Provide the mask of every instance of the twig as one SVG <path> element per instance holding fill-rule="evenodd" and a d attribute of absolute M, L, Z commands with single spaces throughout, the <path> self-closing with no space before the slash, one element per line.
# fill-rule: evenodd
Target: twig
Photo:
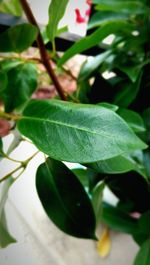
<path fill-rule="evenodd" d="M 18 170 L 22 168 L 22 165 L 21 165 L 15 169 L 14 170 L 10 172 L 2 178 L 0 179 L 0 183 L 1 183 L 6 180 L 10 177 L 11 177 L 11 175 L 18 171 Z"/>
<path fill-rule="evenodd" d="M 38 45 L 42 62 L 44 65 L 47 71 L 55 86 L 58 93 L 62 100 L 66 100 L 66 96 L 61 85 L 58 80 L 57 76 L 56 76 L 54 71 L 53 70 L 50 60 L 49 55 L 47 52 L 42 38 L 39 27 L 30 7 L 27 1 L 25 0 L 20 0 L 20 2 L 27 17 L 28 21 L 38 29 L 38 33 L 37 40 L 36 40 Z"/>

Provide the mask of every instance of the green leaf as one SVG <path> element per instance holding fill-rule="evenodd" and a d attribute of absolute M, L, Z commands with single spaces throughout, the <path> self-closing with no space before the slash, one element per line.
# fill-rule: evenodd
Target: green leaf
<path fill-rule="evenodd" d="M 74 168 L 76 169 L 72 169 L 72 171 L 77 177 L 85 188 L 88 188 L 89 186 L 89 181 L 87 173 L 87 169 L 79 168 Z"/>
<path fill-rule="evenodd" d="M 130 128 L 114 111 L 95 105 L 81 104 L 77 104 L 70 102 L 65 102 L 58 100 L 31 100 L 25 109 L 22 116 L 18 122 L 18 128 L 22 134 L 31 139 L 36 146 L 43 152 L 58 160 L 83 163 L 93 162 L 110 158 L 126 152 L 135 151 L 133 150 L 146 148 L 146 146 L 133 132 Z"/>
<path fill-rule="evenodd" d="M 0 70 L 0 95 L 2 92 L 6 87 L 8 82 L 7 75 L 5 72 Z"/>
<path fill-rule="evenodd" d="M 5 205 L 8 195 L 9 188 L 10 188 L 13 183 L 14 179 L 10 177 L 9 179 L 5 181 L 5 182 L 2 187 L 1 185 L 0 202 L 0 248 L 3 248 L 7 246 L 12 243 L 15 243 L 16 241 L 9 233 L 7 226 L 6 217 L 5 218 L 5 213 L 4 209 Z"/>
<path fill-rule="evenodd" d="M 25 64 L 21 64 L 14 68 L 10 70 L 7 74 L 8 80 L 8 84 L 5 90 L 3 91 L 2 96 L 3 99 L 5 104 L 5 108 L 6 112 L 10 112 L 16 108 L 23 106 L 29 99 L 32 94 L 35 90 L 37 86 L 37 70 L 35 65 L 31 63 L 27 63 Z"/>
<path fill-rule="evenodd" d="M 142 73 L 141 72 L 135 83 L 131 83 L 125 84 L 122 88 L 115 96 L 114 102 L 113 103 L 120 106 L 124 108 L 128 107 L 134 100 L 136 97 L 138 93 L 140 88 L 141 82 Z"/>
<path fill-rule="evenodd" d="M 78 178 L 62 163 L 58 161 L 48 158 L 45 163 L 39 166 L 36 177 L 36 186 L 39 197 L 46 212 L 49 217 L 54 223 L 57 226 L 63 231 L 68 234 L 77 237 L 84 238 L 88 238 L 95 239 L 95 218 L 92 206 L 90 200 Z"/>
<path fill-rule="evenodd" d="M 2 0 L 4 1 L 0 1 L 1 5 L 0 3 L 0 12 L 8 13 L 13 15 L 16 16 L 22 16 L 23 11 L 19 0 Z"/>
<path fill-rule="evenodd" d="M 11 27 L 4 32 L 0 34 L 0 52 L 15 52 L 19 53 L 22 52 L 32 45 L 32 44 L 36 39 L 37 35 L 37 31 L 36 27 L 30 24 L 24 23 L 25 24 L 21 24 Z"/>
<path fill-rule="evenodd" d="M 54 39 L 57 34 L 58 24 L 61 19 L 64 15 L 67 5 L 69 1 L 67 0 L 60 0 L 62 1 L 56 0 L 52 0 L 49 7 L 49 19 L 47 27 L 47 35 L 49 38 L 49 40 L 53 42 Z"/>
<path fill-rule="evenodd" d="M 94 72 L 104 61 L 110 54 L 110 51 L 105 51 L 107 52 L 104 52 L 94 57 L 87 58 L 87 60 L 83 65 L 81 68 L 78 78 L 78 81 L 81 82 L 90 77 Z"/>
<path fill-rule="evenodd" d="M 133 265 L 149 265 L 150 263 L 149 264 L 150 260 L 150 239 L 148 239 L 148 240 L 144 242 L 139 251 L 136 257 Z"/>
<path fill-rule="evenodd" d="M 116 112 L 119 108 L 117 105 L 112 104 L 105 102 L 99 102 L 101 103 L 97 103 L 97 105 L 104 107 Z"/>
<path fill-rule="evenodd" d="M 136 81 L 138 78 L 140 74 L 142 66 L 142 63 L 141 65 L 131 66 L 130 67 L 128 66 L 119 65 L 119 66 L 118 68 L 128 76 L 133 83 L 136 82 Z"/>
<path fill-rule="evenodd" d="M 0 161 L 3 157 L 3 143 L 1 137 L 0 140 Z"/>
<path fill-rule="evenodd" d="M 88 29 L 92 29 L 91 28 L 99 26 L 106 22 L 110 22 L 120 20 L 118 21 L 127 19 L 130 17 L 126 14 L 125 14 L 109 11 L 99 11 L 95 13 L 94 14 L 91 18 L 88 24 Z"/>
<path fill-rule="evenodd" d="M 146 234 L 149 235 L 150 235 L 150 211 L 148 211 L 143 214 L 141 216 L 139 220 L 139 225 L 141 232 Z"/>
<path fill-rule="evenodd" d="M 103 182 L 99 182 L 94 188 L 92 191 L 91 195 L 92 197 L 92 202 L 96 218 L 97 223 L 98 223 L 101 217 L 102 211 L 102 205 L 103 191 L 105 187 L 105 183 Z"/>
<path fill-rule="evenodd" d="M 107 2 L 104 0 L 94 0 L 94 3 L 100 4 L 96 6 L 96 10 L 111 11 L 123 13 L 127 14 L 131 14 L 132 15 L 145 13 L 145 12 L 147 9 L 145 5 L 139 1 L 121 1 L 107 0 Z"/>
<path fill-rule="evenodd" d="M 129 125 L 135 132 L 144 132 L 146 129 L 143 121 L 141 116 L 138 113 L 128 109 L 120 108 L 119 109 L 117 112 Z"/>
<path fill-rule="evenodd" d="M 2 71 L 6 73 L 13 68 L 23 63 L 24 62 L 19 59 L 21 58 L 16 59 L 10 58 L 12 59 L 5 59 L 1 61 L 0 62 L 0 67 L 2 70 Z"/>
<path fill-rule="evenodd" d="M 137 168 L 137 163 L 129 156 L 125 155 L 123 156 L 118 156 L 105 160 L 98 161 L 94 163 L 93 163 L 87 165 L 92 168 L 98 172 L 101 173 L 114 174 L 127 172 L 132 170 L 136 170 Z"/>
<path fill-rule="evenodd" d="M 81 40 L 77 42 L 70 48 L 66 51 L 60 60 L 59 59 L 58 66 L 60 66 L 64 64 L 64 63 L 75 55 L 93 47 L 94 46 L 100 44 L 101 41 L 109 35 L 121 32 L 127 29 L 130 30 L 130 25 L 124 21 L 120 21 L 118 22 L 112 21 L 114 22 L 109 22 L 104 24 L 99 28 L 92 33 L 91 35 L 81 39 Z"/>
<path fill-rule="evenodd" d="M 138 225 L 137 220 L 134 219 L 124 212 L 117 208 L 113 206 L 106 204 L 104 204 L 104 207 L 103 207 L 101 220 L 105 223 L 111 228 L 115 230 L 127 233 L 132 234 L 138 233 Z"/>

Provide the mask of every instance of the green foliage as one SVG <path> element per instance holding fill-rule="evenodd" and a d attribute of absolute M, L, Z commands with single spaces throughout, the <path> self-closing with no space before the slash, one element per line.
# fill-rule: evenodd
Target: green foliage
<path fill-rule="evenodd" d="M 30 102 L 25 109 L 21 118 L 18 123 L 18 128 L 20 132 L 32 140 L 37 147 L 43 152 L 56 159 L 72 162 L 86 163 L 113 157 L 123 153 L 145 148 L 146 146 L 133 132 L 130 128 L 115 112 L 100 106 L 78 104 L 53 100 L 50 101 L 46 100 L 38 101 L 30 101 Z M 61 133 L 61 139 L 57 140 Z M 70 143 L 68 146 L 68 138 Z"/>
<path fill-rule="evenodd" d="M 95 239 L 95 218 L 91 203 L 83 187 L 77 177 L 62 163 L 58 161 L 48 158 L 44 164 L 40 165 L 37 172 L 36 181 L 36 185 L 39 197 L 45 210 L 47 214 L 51 219 L 61 230 L 70 235 L 83 238 L 88 238 Z"/>
<path fill-rule="evenodd" d="M 19 0 L 3 0 L 1 1 L 0 2 L 0 12 L 5 13 L 11 14 L 17 16 L 22 16 L 23 11 Z"/>
<path fill-rule="evenodd" d="M 8 29 L 2 33 L 0 35 L 0 52 L 15 52 L 19 53 L 25 50 L 32 45 L 32 44 L 35 40 L 37 36 L 37 31 L 36 27 L 30 24 L 19 24 L 21 25 L 14 26 Z M 27 37 L 24 37 L 25 36 Z"/>
<path fill-rule="evenodd" d="M 144 242 L 135 259 L 134 264 L 135 265 L 149 265 L 150 257 L 150 239 L 148 239 L 148 240 Z"/>

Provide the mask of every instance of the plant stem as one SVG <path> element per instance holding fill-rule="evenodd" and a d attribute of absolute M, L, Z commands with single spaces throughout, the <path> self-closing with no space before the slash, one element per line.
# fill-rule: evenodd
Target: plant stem
<path fill-rule="evenodd" d="M 0 179 L 0 183 L 1 183 L 9 178 L 9 177 L 20 169 L 23 168 L 22 165 L 18 166 L 17 168 L 10 172 L 2 178 Z"/>
<path fill-rule="evenodd" d="M 10 120 L 14 120 L 15 121 L 20 119 L 21 117 L 21 116 L 13 114 L 2 112 L 4 111 L 0 111 L 0 118 L 2 118 Z"/>
<path fill-rule="evenodd" d="M 3 157 L 13 162 L 18 163 L 22 163 L 22 161 L 16 160 L 8 156 L 6 153 L 2 152 Z"/>
<path fill-rule="evenodd" d="M 49 55 L 47 52 L 42 38 L 39 27 L 30 7 L 27 1 L 25 0 L 20 0 L 20 2 L 27 17 L 28 21 L 38 29 L 37 43 L 39 48 L 41 58 L 42 62 L 44 65 L 47 71 L 55 86 L 58 93 L 62 100 L 66 100 L 66 96 L 60 83 L 58 80 L 57 76 L 56 76 L 54 71 L 53 70 L 50 60 Z"/>

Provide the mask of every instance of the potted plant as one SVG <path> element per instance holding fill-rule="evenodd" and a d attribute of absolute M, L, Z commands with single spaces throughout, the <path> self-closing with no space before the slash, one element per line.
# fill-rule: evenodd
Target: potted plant
<path fill-rule="evenodd" d="M 149 70 L 150 58 L 149 42 L 150 24 L 150 7 L 148 1 L 140 1 L 93 0 L 93 12 L 88 25 L 89 30 L 87 36 L 75 43 L 60 57 L 56 51 L 55 42 L 59 20 L 63 17 L 68 1 L 64 0 L 60 1 L 52 0 L 49 9 L 49 20 L 43 35 L 40 30 L 27 0 L 14 1 L 14 9 L 23 10 L 29 22 L 22 23 L 11 27 L 0 34 L 0 50 L 1 54 L 0 69 L 0 96 L 1 102 L 0 121 L 1 127 L 0 152 L 1 158 L 13 159 L 8 154 L 24 139 L 29 139 L 39 150 L 45 154 L 45 162 L 39 166 L 36 176 L 36 187 L 39 198 L 49 218 L 63 231 L 72 236 L 94 240 L 98 240 L 96 230 L 99 223 L 103 223 L 108 227 L 99 242 L 99 249 L 107 242 L 109 228 L 130 234 L 134 239 L 140 248 L 133 265 L 150 265 L 150 168 L 149 164 L 150 158 L 149 144 L 150 138 L 150 110 L 149 103 L 150 95 L 148 91 L 150 84 Z M 35 154 L 24 161 L 20 161 L 20 166 L 0 179 L 2 189 L 0 209 L 0 245 L 4 247 L 15 241 L 7 229 L 4 209 L 8 191 L 12 184 L 21 176 L 19 170 L 24 171 Z M 65 72 L 65 77 L 70 76 L 75 79 L 73 74 L 64 64 L 75 55 L 90 50 L 92 47 L 95 51 L 95 55 L 88 57 L 82 65 L 76 80 L 76 90 L 72 93 L 67 93 L 61 83 L 59 75 Z M 46 73 L 46 81 L 50 79 L 57 92 L 45 90 L 37 90 L 41 71 Z M 104 201 L 103 192 L 106 186 L 119 198 L 116 206 L 110 205 Z M 6 154 L 3 149 L 3 135 L 17 131 L 17 136 Z M 29 58 L 22 55 L 36 40 L 40 56 Z M 74 170 L 69 169 L 63 161 L 77 163 L 85 167 Z M 47 50 L 44 41 L 48 39 L 52 43 L 53 51 Z M 78 22 L 82 23 L 80 13 L 76 11 Z M 13 173 L 19 172 L 17 177 L 12 177 Z M 50 93 L 54 94 L 55 98 L 51 99 Z M 91 5 L 90 1 L 86 2 Z"/>

